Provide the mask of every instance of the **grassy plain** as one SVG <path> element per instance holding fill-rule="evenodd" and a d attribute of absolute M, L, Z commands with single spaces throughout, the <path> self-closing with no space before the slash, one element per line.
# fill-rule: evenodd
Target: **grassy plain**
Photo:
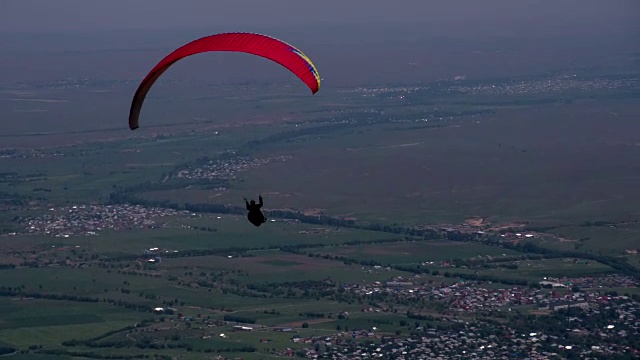
<path fill-rule="evenodd" d="M 547 259 L 543 260 L 529 260 L 517 261 L 518 268 L 517 271 L 502 268 L 494 269 L 482 270 L 481 273 L 487 275 L 494 275 L 502 278 L 519 279 L 525 279 L 531 281 L 542 281 L 548 277 L 565 277 L 595 276 L 615 273 L 615 270 L 610 267 L 600 263 L 592 261 L 585 261 L 570 259 Z M 469 273 L 469 270 L 461 269 L 456 269 L 451 271 L 463 273 Z"/>
<path fill-rule="evenodd" d="M 0 191 L 27 197 L 44 197 L 50 202 L 59 204 L 78 202 L 105 201 L 108 194 L 118 187 L 124 187 L 141 182 L 160 179 L 163 173 L 168 173 L 179 165 L 207 156 L 214 157 L 221 152 L 238 147 L 248 139 L 275 130 L 259 129 L 235 129 L 205 132 L 197 134 L 169 137 L 160 136 L 148 139 L 121 140 L 108 142 L 102 142 L 45 150 L 45 156 L 35 156 L 27 151 L 26 157 L 0 159 L 3 168 L 15 173 L 15 178 L 8 178 L 0 183 Z"/>
<path fill-rule="evenodd" d="M 80 338 L 96 336 L 115 328 L 119 328 L 129 325 L 134 321 L 142 319 L 143 315 L 132 311 L 103 304 L 34 299 L 6 298 L 0 298 L 1 309 L 0 338 L 3 342 L 20 347 L 36 344 L 45 345 L 56 345 L 65 340 L 72 338 Z"/>
<path fill-rule="evenodd" d="M 440 240 L 426 241 L 374 245 L 340 246 L 318 249 L 306 249 L 310 253 L 328 254 L 335 256 L 342 256 L 359 260 L 373 260 L 383 264 L 402 265 L 413 265 L 420 264 L 424 262 L 436 262 L 457 259 L 466 259 L 476 257 L 484 257 L 489 256 L 496 257 L 525 255 L 518 252 L 487 245 Z"/>
<path fill-rule="evenodd" d="M 607 115 L 592 122 L 581 114 L 595 110 L 587 105 L 576 105 L 566 108 L 537 109 L 516 117 L 515 113 L 501 112 L 495 117 L 444 128 L 390 132 L 388 128 L 376 129 L 360 138 L 364 149 L 354 152 L 339 146 L 332 146 L 322 152 L 309 150 L 310 161 L 301 161 L 307 166 L 296 172 L 311 177 L 301 182 L 307 184 L 316 176 L 322 180 L 328 171 L 334 182 L 319 182 L 314 191 L 330 191 L 332 184 L 340 184 L 337 192 L 355 203 L 370 207 L 359 211 L 365 216 L 405 213 L 414 221 L 435 222 L 459 220 L 472 216 L 509 220 L 526 218 L 531 221 L 578 221 L 600 213 L 609 217 L 634 216 L 634 211 L 627 199 L 637 197 L 637 172 L 631 162 L 638 154 L 636 148 L 619 144 L 611 145 L 612 139 L 581 140 L 582 134 L 563 131 L 558 127 L 579 127 L 606 128 Z M 275 180 L 270 180 L 269 173 L 262 171 L 253 178 L 279 189 Z M 625 137 L 623 125 L 605 132 L 609 138 Z M 304 190 L 287 183 L 286 188 L 305 194 Z M 631 113 L 627 113 L 626 126 L 632 127 Z M 337 202 L 325 201 L 327 208 L 335 208 Z M 394 187 L 385 181 L 393 173 Z M 358 144 L 346 140 L 350 148 L 359 148 Z M 386 139 L 380 143 L 372 141 L 375 137 Z M 556 120 L 563 117 L 562 125 Z"/>
<path fill-rule="evenodd" d="M 633 204 L 640 194 L 637 190 L 638 173 L 633 161 L 640 155 L 630 134 L 634 131 L 637 105 L 622 100 L 601 104 L 593 102 L 538 106 L 527 110 L 509 109 L 500 110 L 494 115 L 441 122 L 433 126 L 418 127 L 414 125 L 388 124 L 348 128 L 318 137 L 306 136 L 299 140 L 266 145 L 257 152 L 262 155 L 290 155 L 292 160 L 249 169 L 229 189 L 211 192 L 207 201 L 218 203 L 235 203 L 239 194 L 264 193 L 271 208 L 319 208 L 332 215 L 347 215 L 355 218 L 414 224 L 433 224 L 445 222 L 459 222 L 471 217 L 481 217 L 491 221 L 525 220 L 538 225 L 571 225 L 594 219 L 621 221 L 637 219 L 638 213 Z M 164 194 L 150 193 L 148 197 L 156 199 L 163 196 L 173 201 L 205 199 L 202 189 L 175 189 Z"/>

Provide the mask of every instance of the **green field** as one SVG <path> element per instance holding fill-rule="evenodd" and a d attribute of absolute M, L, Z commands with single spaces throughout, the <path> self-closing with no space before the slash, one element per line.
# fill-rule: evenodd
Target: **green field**
<path fill-rule="evenodd" d="M 605 254 L 611 254 L 620 255 L 623 251 L 637 248 L 640 243 L 640 231 L 635 227 L 628 227 L 623 225 L 619 227 L 564 227 L 554 230 L 561 237 L 579 240 L 579 248 L 585 248 L 596 253 Z"/>
<path fill-rule="evenodd" d="M 548 260 L 528 261 L 519 261 L 517 271 L 506 269 L 501 269 L 483 270 L 481 274 L 490 275 L 494 275 L 502 278 L 521 279 L 525 279 L 537 282 L 542 281 L 546 277 L 564 277 L 597 276 L 616 272 L 613 269 L 606 265 L 595 262 L 575 262 L 569 259 L 557 260 L 559 259 L 546 259 Z M 455 269 L 454 272 L 468 273 L 468 270 L 463 270 Z"/>
<path fill-rule="evenodd" d="M 132 311 L 101 304 L 29 299 L 20 299 L 0 298 L 1 309 L 0 338 L 6 343 L 21 347 L 34 344 L 43 345 L 56 345 L 67 339 L 97 336 L 112 329 L 130 325 L 142 316 Z"/>
<path fill-rule="evenodd" d="M 144 250 L 155 247 L 159 247 L 166 251 L 197 249 L 222 249 L 234 247 L 252 249 L 258 249 L 298 244 L 339 244 L 351 241 L 373 241 L 394 238 L 394 235 L 372 231 L 305 224 L 287 224 L 278 219 L 260 228 L 246 226 L 248 222 L 244 216 L 224 214 L 205 214 L 201 217 L 196 219 L 185 216 L 168 217 L 157 220 L 167 227 L 155 229 L 136 229 L 125 231 L 108 230 L 96 236 L 75 236 L 68 238 L 58 238 L 54 240 L 50 237 L 37 235 L 22 235 L 7 237 L 2 240 L 6 247 L 16 248 L 28 246 L 35 247 L 76 247 L 99 254 L 142 254 Z M 201 227 L 209 227 L 216 231 L 202 231 Z"/>
<path fill-rule="evenodd" d="M 413 265 L 425 262 L 435 262 L 458 259 L 465 259 L 477 257 L 491 256 L 496 257 L 524 255 L 521 253 L 497 247 L 479 244 L 448 241 L 423 241 L 419 242 L 399 243 L 379 245 L 340 246 L 336 247 L 316 249 L 312 248 L 306 251 L 313 253 L 334 255 L 361 260 L 373 260 L 383 264 L 402 265 L 412 264 Z"/>

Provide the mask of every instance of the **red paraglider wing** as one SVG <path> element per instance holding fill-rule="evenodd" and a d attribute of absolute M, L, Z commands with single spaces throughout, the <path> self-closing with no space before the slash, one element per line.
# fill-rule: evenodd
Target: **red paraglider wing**
<path fill-rule="evenodd" d="M 138 119 L 145 97 L 156 80 L 174 63 L 185 57 L 209 51 L 231 51 L 249 53 L 269 59 L 287 68 L 304 82 L 314 94 L 320 89 L 320 78 L 315 66 L 306 55 L 294 47 L 277 39 L 265 35 L 249 33 L 224 33 L 204 37 L 193 41 L 175 50 L 159 62 L 147 75 L 140 84 L 134 96 L 131 106 L 129 118 L 129 126 L 131 130 L 138 128 Z"/>

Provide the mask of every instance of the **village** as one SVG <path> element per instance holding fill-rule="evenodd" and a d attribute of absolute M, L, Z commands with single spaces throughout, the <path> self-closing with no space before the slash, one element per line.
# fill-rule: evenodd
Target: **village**
<path fill-rule="evenodd" d="M 640 303 L 637 298 L 593 289 L 576 292 L 557 288 L 536 289 L 517 287 L 487 289 L 474 282 L 458 282 L 448 285 L 441 284 L 429 286 L 412 284 L 416 279 L 393 277 L 387 281 L 364 284 L 344 284 L 341 288 L 364 299 L 372 299 L 373 294 L 392 294 L 397 300 L 410 299 L 409 303 L 418 304 L 420 299 L 443 303 L 450 310 L 441 312 L 435 317 L 407 311 L 407 320 L 399 322 L 403 329 L 398 331 L 397 324 L 373 323 L 370 327 L 349 329 L 338 325 L 334 334 L 309 335 L 309 331 L 301 332 L 299 327 L 268 326 L 216 320 L 201 320 L 178 315 L 169 321 L 193 322 L 192 330 L 197 322 L 207 322 L 205 339 L 218 336 L 230 339 L 235 337 L 234 332 L 259 332 L 261 344 L 270 342 L 270 331 L 290 333 L 291 346 L 277 351 L 277 355 L 313 359 L 374 359 L 378 358 L 411 359 L 439 359 L 462 358 L 486 359 L 507 358 L 549 359 L 571 358 L 598 359 L 608 356 L 626 354 L 632 357 L 640 355 L 637 345 L 619 339 L 640 339 Z M 555 283 L 588 284 L 598 287 L 602 284 L 621 284 L 630 287 L 639 285 L 635 279 L 620 275 L 608 275 L 600 277 L 568 278 L 547 278 Z M 530 322 L 503 322 L 494 320 L 501 318 L 524 319 L 528 311 L 541 315 L 550 315 Z M 389 313 L 391 308 L 364 306 L 360 312 Z M 340 318 L 348 320 L 353 314 L 342 312 Z"/>
<path fill-rule="evenodd" d="M 529 305 L 541 309 L 556 310 L 569 307 L 577 307 L 586 308 L 600 304 L 608 304 L 615 300 L 612 296 L 598 289 L 604 285 L 614 283 L 621 287 L 638 287 L 640 282 L 633 278 L 615 274 L 598 277 L 568 278 L 563 281 L 573 286 L 590 285 L 596 287 L 589 289 L 581 289 L 577 291 L 560 291 L 552 288 L 557 287 L 568 288 L 564 285 L 558 286 L 550 285 L 555 283 L 544 280 L 540 281 L 541 286 L 547 285 L 553 289 L 538 289 L 529 287 L 491 288 L 482 287 L 482 283 L 477 281 L 465 281 L 459 280 L 450 285 L 436 284 L 431 280 L 426 284 L 415 283 L 409 279 L 399 278 L 393 278 L 386 282 L 377 282 L 366 284 L 355 283 L 342 285 L 343 291 L 367 298 L 375 298 L 375 294 L 388 295 L 416 302 L 423 299 L 445 303 L 450 312 L 474 312 L 494 310 L 500 311 L 504 310 L 510 311 L 517 306 Z M 362 311 L 386 311 L 386 309 L 375 309 L 369 306 Z M 414 279 L 419 279 L 420 275 L 415 275 Z"/>
<path fill-rule="evenodd" d="M 193 180 L 230 180 L 236 178 L 236 174 L 250 169 L 255 167 L 260 166 L 276 161 L 286 161 L 292 158 L 291 156 L 274 156 L 276 157 L 258 158 L 246 158 L 238 157 L 225 160 L 218 160 L 212 161 L 207 164 L 191 168 L 181 170 L 176 173 L 175 177 Z"/>
<path fill-rule="evenodd" d="M 327 335 L 303 336 L 297 327 L 270 327 L 254 324 L 243 324 L 231 321 L 201 320 L 179 315 L 168 321 L 192 322 L 191 329 L 199 327 L 194 324 L 202 321 L 208 334 L 201 337 L 207 339 L 219 336 L 226 339 L 236 338 L 235 332 L 260 332 L 260 343 L 271 343 L 269 332 L 291 333 L 290 340 L 292 346 L 277 351 L 277 355 L 313 359 L 365 359 L 388 358 L 392 355 L 394 359 L 439 359 L 462 358 L 487 359 L 510 358 L 547 359 L 574 357 L 588 359 L 598 359 L 616 354 L 626 354 L 632 357 L 640 355 L 640 351 L 615 339 L 621 337 L 635 340 L 640 334 L 640 303 L 625 296 L 600 296 L 575 311 L 567 311 L 567 307 L 560 307 L 553 313 L 557 316 L 548 323 L 523 323 L 518 326 L 508 326 L 500 322 L 476 321 L 469 317 L 447 316 L 439 318 L 437 327 L 430 326 L 429 320 L 406 321 L 407 335 L 400 331 L 390 331 L 383 325 L 348 330 L 336 328 L 335 333 Z M 581 301 L 579 297 L 573 300 L 577 304 Z M 506 290 L 497 290 L 496 296 Z M 514 288 L 513 293 L 522 293 Z M 303 345 L 302 349 L 292 344 Z"/>
<path fill-rule="evenodd" d="M 390 336 L 374 335 L 375 341 L 350 341 L 362 336 L 362 331 L 339 332 L 332 336 L 307 339 L 302 341 L 310 342 L 312 346 L 298 352 L 311 359 L 364 359 L 389 358 L 390 353 L 394 359 L 437 359 L 468 358 L 481 359 L 516 358 L 541 359 L 566 358 L 572 355 L 578 358 L 597 359 L 616 354 L 628 354 L 632 356 L 639 356 L 640 352 L 630 347 L 616 344 L 612 337 L 621 336 L 638 336 L 638 330 L 640 305 L 636 302 L 631 305 L 622 307 L 619 311 L 624 320 L 619 321 L 627 330 L 619 330 L 615 320 L 603 328 L 595 330 L 592 335 L 597 343 L 584 346 L 576 343 L 585 341 L 579 335 L 591 330 L 583 329 L 578 320 L 567 336 L 550 335 L 539 331 L 520 332 L 505 326 L 492 328 L 486 325 L 476 324 L 454 319 L 450 321 L 458 325 L 455 330 L 416 327 L 414 332 L 407 336 Z M 282 353 L 291 356 L 295 353 L 291 348 Z"/>
<path fill-rule="evenodd" d="M 401 100 L 404 95 L 423 92 L 432 92 L 450 94 L 493 95 L 509 95 L 540 94 L 571 91 L 582 92 L 592 92 L 596 91 L 637 88 L 640 79 L 632 77 L 624 79 L 592 78 L 584 78 L 574 74 L 546 77 L 538 79 L 529 79 L 515 80 L 507 82 L 495 81 L 486 82 L 481 84 L 468 85 L 463 82 L 467 78 L 463 75 L 454 76 L 452 83 L 435 84 L 419 86 L 375 87 L 359 87 L 339 91 L 343 93 L 356 93 L 364 97 L 371 97 L 381 94 L 398 95 Z"/>
<path fill-rule="evenodd" d="M 137 205 L 106 205 L 97 204 L 93 205 L 77 205 L 65 207 L 48 208 L 49 214 L 33 217 L 19 219 L 18 222 L 23 223 L 25 227 L 24 233 L 45 235 L 57 237 L 84 236 L 96 236 L 103 231 L 161 227 L 164 224 L 159 224 L 155 219 L 169 216 L 180 215 L 188 215 L 192 213 L 185 211 L 178 211 L 166 208 L 145 207 Z M 15 235 L 18 233 L 11 233 L 8 235 Z"/>
<path fill-rule="evenodd" d="M 498 94 L 507 95 L 538 94 L 567 91 L 588 92 L 607 90 L 624 89 L 638 87 L 638 78 L 620 79 L 594 78 L 583 78 L 576 75 L 564 75 L 562 76 L 556 76 L 544 79 L 515 81 L 504 83 L 483 84 L 474 86 L 452 86 L 450 91 L 476 95 Z"/>

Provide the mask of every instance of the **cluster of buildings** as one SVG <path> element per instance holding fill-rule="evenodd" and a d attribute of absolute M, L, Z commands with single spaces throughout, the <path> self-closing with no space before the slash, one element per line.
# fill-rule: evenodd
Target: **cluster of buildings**
<path fill-rule="evenodd" d="M 369 87 L 359 86 L 354 88 L 339 90 L 338 93 L 356 93 L 362 95 L 362 97 L 371 97 L 380 94 L 395 94 L 397 93 L 402 94 L 413 93 L 421 91 L 428 90 L 430 87 L 426 85 L 422 86 L 377 86 Z"/>
<path fill-rule="evenodd" d="M 452 317 L 442 317 L 437 328 L 429 327 L 429 322 L 419 321 L 415 323 L 410 321 L 400 334 L 393 331 L 393 325 L 378 325 L 383 328 L 374 327 L 340 331 L 331 334 L 302 336 L 293 328 L 270 328 L 255 324 L 241 324 L 219 320 L 204 320 L 209 323 L 208 328 L 220 326 L 231 326 L 230 331 L 273 331 L 292 332 L 290 339 L 292 346 L 277 350 L 277 355 L 288 357 L 302 357 L 310 359 L 426 359 L 451 359 L 455 358 L 492 359 L 559 359 L 566 358 L 601 359 L 625 354 L 629 358 L 640 357 L 640 348 L 634 344 L 634 339 L 640 339 L 640 303 L 625 296 L 609 296 L 603 306 L 585 308 L 581 314 L 571 313 L 557 314 L 562 318 L 544 324 L 526 323 L 516 326 L 506 322 L 486 323 Z M 263 336 L 255 342 L 267 343 L 272 341 Z M 212 338 L 214 334 L 209 333 L 201 338 Z M 184 316 L 183 321 L 193 320 Z M 219 337 L 228 337 L 224 332 Z M 229 359 L 220 355 L 219 359 Z"/>
<path fill-rule="evenodd" d="M 291 156 L 276 156 L 273 157 L 250 159 L 240 157 L 226 160 L 220 160 L 212 161 L 208 164 L 194 168 L 179 170 L 175 177 L 182 178 L 200 180 L 229 179 L 235 179 L 237 173 L 249 170 L 251 168 L 267 164 L 276 161 L 286 161 L 292 158 Z"/>
<path fill-rule="evenodd" d="M 43 215 L 33 218 L 22 219 L 26 226 L 25 233 L 32 234 L 42 234 L 59 237 L 67 237 L 79 235 L 96 235 L 101 231 L 159 227 L 155 219 L 160 217 L 191 213 L 171 209 L 147 207 L 135 205 L 80 205 L 67 207 L 49 208 L 50 214 Z"/>
<path fill-rule="evenodd" d="M 590 276 L 580 277 L 545 277 L 543 281 L 540 282 L 541 285 L 548 285 L 554 288 L 573 287 L 593 289 L 598 288 L 617 288 L 640 287 L 640 280 L 634 277 L 617 274 L 610 274 L 594 277 Z"/>
<path fill-rule="evenodd" d="M 135 83 L 136 81 L 126 80 L 91 78 L 60 78 L 62 79 L 39 81 L 34 81 L 23 83 L 30 88 L 65 90 L 92 88 L 99 88 L 103 89 L 125 84 Z M 163 82 L 167 80 L 162 79 Z"/>
<path fill-rule="evenodd" d="M 566 358 L 572 355 L 578 358 L 597 359 L 613 355 L 628 354 L 632 356 L 640 356 L 640 351 L 627 346 L 620 346 L 606 340 L 606 337 L 619 336 L 611 327 L 602 331 L 604 336 L 600 345 L 583 345 L 565 338 L 538 332 L 520 333 L 512 329 L 500 329 L 494 333 L 489 329 L 482 330 L 479 326 L 468 324 L 459 330 L 422 329 L 407 336 L 383 337 L 378 335 L 379 341 L 364 342 L 349 341 L 351 333 L 340 333 L 330 336 L 316 337 L 309 339 L 310 346 L 296 352 L 291 349 L 284 349 L 283 354 L 292 356 L 301 352 L 306 358 L 315 359 L 398 359 L 402 360 L 417 359 L 444 359 L 463 358 L 484 359 L 488 360 L 512 358 L 525 359 L 535 359 Z"/>
<path fill-rule="evenodd" d="M 16 159 L 39 158 L 48 158 L 61 157 L 65 155 L 61 152 L 56 150 L 52 151 L 49 151 L 41 149 L 15 150 L 8 150 L 0 151 L 0 159 Z"/>
<path fill-rule="evenodd" d="M 498 309 L 505 309 L 509 311 L 511 307 L 527 305 L 553 310 L 570 307 L 576 307 L 587 308 L 594 305 L 611 303 L 616 298 L 602 293 L 596 289 L 588 290 L 584 289 L 577 292 L 570 291 L 560 292 L 556 290 L 538 289 L 517 286 L 497 289 L 480 287 L 478 282 L 472 281 L 459 281 L 449 285 L 443 283 L 437 284 L 416 284 L 405 279 L 393 278 L 386 282 L 376 282 L 368 284 L 355 283 L 342 285 L 345 291 L 361 296 L 366 296 L 376 294 L 391 295 L 411 300 L 425 299 L 445 303 L 450 310 L 461 312 L 474 312 Z M 617 282 L 633 281 L 622 275 L 603 276 L 604 281 Z M 583 284 L 587 281 L 582 278 L 576 278 L 572 280 L 577 284 Z M 590 282 L 601 283 L 598 279 Z"/>
<path fill-rule="evenodd" d="M 628 89 L 637 88 L 640 83 L 640 79 L 636 78 L 620 79 L 596 78 L 583 78 L 576 75 L 563 75 L 540 79 L 533 79 L 509 82 L 487 83 L 472 85 L 467 85 L 456 83 L 452 85 L 446 84 L 440 85 L 436 84 L 420 86 L 396 86 L 360 87 L 339 91 L 345 93 L 357 93 L 364 97 L 371 97 L 381 94 L 408 94 L 425 91 L 435 91 L 449 93 L 459 93 L 475 95 L 516 95 L 568 91 L 589 92 L 605 90 Z M 465 80 L 464 76 L 456 76 L 454 80 Z"/>
<path fill-rule="evenodd" d="M 568 76 L 560 76 L 545 79 L 491 84 L 482 84 L 471 86 L 460 85 L 451 87 L 450 90 L 452 91 L 475 95 L 509 95 L 538 94 L 550 92 L 575 91 L 591 92 L 604 90 L 627 89 L 637 87 L 640 83 L 639 79 L 620 79 L 592 78 L 588 79 L 580 78 L 574 75 Z"/>
<path fill-rule="evenodd" d="M 285 349 L 283 354 L 288 355 L 296 354 L 312 359 L 374 359 L 378 358 L 411 359 L 441 359 L 462 358 L 485 359 L 513 358 L 542 359 L 573 357 L 587 359 L 596 359 L 625 354 L 632 358 L 640 356 L 640 348 L 620 339 L 637 339 L 640 334 L 640 303 L 623 296 L 613 296 L 605 306 L 586 308 L 582 316 L 567 314 L 565 321 L 552 327 L 562 327 L 561 336 L 556 332 L 546 332 L 532 325 L 530 330 L 517 330 L 505 325 L 470 323 L 460 319 L 442 320 L 456 325 L 447 330 L 442 328 L 438 329 L 419 326 L 408 335 L 382 335 L 373 329 L 368 331 L 339 332 L 330 336 L 319 336 L 301 339 L 298 335 L 291 338 L 291 342 L 309 344 L 302 350 Z M 604 320 L 592 321 L 604 312 L 608 313 Z M 361 337 L 366 337 L 368 341 L 352 341 Z"/>

